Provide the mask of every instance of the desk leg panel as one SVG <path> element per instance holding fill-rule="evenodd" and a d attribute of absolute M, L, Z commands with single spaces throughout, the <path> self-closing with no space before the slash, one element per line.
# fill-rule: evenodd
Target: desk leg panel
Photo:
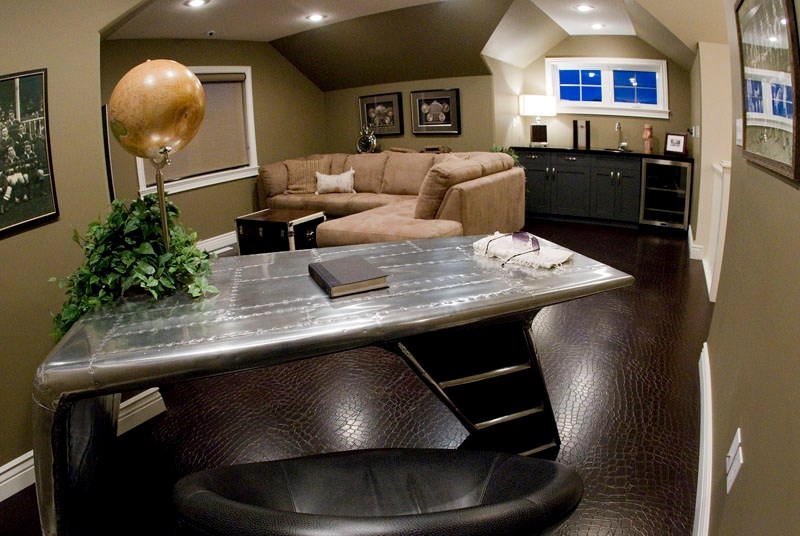
<path fill-rule="evenodd" d="M 98 535 L 107 533 L 110 520 L 104 517 L 110 510 L 114 497 L 108 492 L 112 488 L 109 481 L 115 443 L 120 394 L 114 394 L 88 398 L 62 401 L 54 412 L 36 405 L 37 433 L 34 439 L 34 452 L 37 477 L 37 495 L 42 533 L 47 536 Z"/>
<path fill-rule="evenodd" d="M 397 342 L 395 349 L 461 421 L 470 433 L 461 448 L 503 451 L 554 459 L 558 452 L 560 440 L 554 416 L 530 330 L 532 316 L 528 316 L 499 323 L 456 328 L 418 335 Z"/>

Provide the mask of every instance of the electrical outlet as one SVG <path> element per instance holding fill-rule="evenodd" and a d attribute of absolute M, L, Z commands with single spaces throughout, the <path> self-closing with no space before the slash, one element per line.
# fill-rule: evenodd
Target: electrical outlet
<path fill-rule="evenodd" d="M 741 441 L 741 429 L 737 428 L 732 442 L 726 457 L 726 471 L 727 493 L 729 493 L 741 467 L 744 462 Z"/>

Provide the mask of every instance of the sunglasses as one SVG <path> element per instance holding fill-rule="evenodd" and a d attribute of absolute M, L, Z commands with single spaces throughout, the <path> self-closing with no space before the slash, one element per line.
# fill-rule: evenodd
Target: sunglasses
<path fill-rule="evenodd" d="M 515 232 L 510 234 L 512 242 L 515 246 L 530 246 L 530 249 L 513 255 L 502 262 L 501 266 L 505 266 L 510 260 L 521 255 L 540 251 L 540 245 L 538 239 L 532 234 L 525 232 Z M 490 243 L 497 239 L 509 236 L 509 234 L 505 234 L 491 239 L 486 244 L 485 254 L 488 254 L 489 247 Z"/>

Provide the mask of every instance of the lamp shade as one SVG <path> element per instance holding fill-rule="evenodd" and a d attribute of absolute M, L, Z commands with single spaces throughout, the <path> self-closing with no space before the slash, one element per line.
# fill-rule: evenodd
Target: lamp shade
<path fill-rule="evenodd" d="M 555 96 L 549 95 L 534 95 L 524 94 L 519 96 L 519 114 L 522 116 L 555 116 L 557 111 L 556 108 L 556 100 Z"/>

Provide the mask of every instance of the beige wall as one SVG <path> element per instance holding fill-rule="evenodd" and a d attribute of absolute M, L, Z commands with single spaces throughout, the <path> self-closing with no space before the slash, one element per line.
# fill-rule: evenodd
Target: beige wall
<path fill-rule="evenodd" d="M 253 78 L 254 115 L 259 162 L 267 162 L 325 150 L 325 139 L 318 134 L 325 129 L 323 93 L 268 44 L 254 42 L 191 40 L 110 40 L 101 44 L 102 97 L 106 103 L 117 82 L 129 69 L 148 59 L 168 58 L 188 66 L 211 65 L 235 65 L 250 66 Z M 246 179 L 171 195 L 170 199 L 181 209 L 181 223 L 197 231 L 201 240 L 234 231 L 234 220 L 237 216 L 254 211 L 254 179 Z M 123 150 L 119 144 L 112 140 L 111 149 L 116 193 L 120 199 L 133 199 L 139 195 L 134 157 Z M 169 166 L 163 172 L 169 180 Z"/>
<path fill-rule="evenodd" d="M 63 277 L 81 261 L 81 250 L 71 240 L 72 228 L 85 229 L 89 222 L 104 213 L 107 203 L 106 177 L 100 116 L 100 30 L 137 4 L 138 0 L 86 0 L 79 3 L 54 3 L 48 0 L 27 0 L 23 2 L 4 0 L 0 12 L 0 33 L 3 37 L 3 52 L 0 56 L 0 73 L 6 74 L 40 68 L 47 68 L 50 140 L 54 178 L 60 215 L 58 221 L 0 240 L 2 291 L 0 295 L 0 322 L 3 338 L 0 366 L 2 370 L 2 387 L 0 391 L 0 465 L 31 449 L 31 389 L 35 368 L 54 345 L 50 335 L 52 323 L 51 313 L 59 310 L 64 293 L 48 280 L 51 276 Z"/>
<path fill-rule="evenodd" d="M 396 92 L 401 92 L 403 101 L 404 135 L 377 138 L 382 148 L 401 147 L 420 150 L 427 146 L 444 145 L 455 151 L 476 150 L 489 150 L 493 142 L 492 128 L 494 113 L 492 102 L 492 76 L 472 76 L 464 77 L 412 81 L 333 91 L 325 93 L 326 122 L 325 129 L 328 152 L 355 152 L 355 144 L 360 128 L 360 117 L 358 103 L 359 96 Z M 461 135 L 413 135 L 412 130 L 410 91 L 448 89 L 459 88 L 461 111 Z"/>
<path fill-rule="evenodd" d="M 800 405 L 800 354 L 798 350 L 797 317 L 800 310 L 800 284 L 798 280 L 798 260 L 800 256 L 800 194 L 797 183 L 790 184 L 744 159 L 740 147 L 734 147 L 732 158 L 730 208 L 723 263 L 717 300 L 708 341 L 713 401 L 713 445 L 711 534 L 723 536 L 748 534 L 795 535 L 800 522 L 800 510 L 797 505 L 800 494 L 800 463 L 796 460 L 800 447 L 800 421 L 797 416 Z M 725 455 L 737 427 L 741 427 L 744 464 L 729 495 L 725 488 Z M 741 117 L 740 81 L 737 46 L 731 42 L 730 64 L 733 75 L 733 118 Z M 735 0 L 725 0 L 729 36 L 736 35 L 733 16 Z"/>
<path fill-rule="evenodd" d="M 577 118 L 591 121 L 591 147 L 596 148 L 609 148 L 617 146 L 617 133 L 614 127 L 618 120 L 622 125 L 622 132 L 632 151 L 643 152 L 642 132 L 645 122 L 653 125 L 654 153 L 662 153 L 666 132 L 686 132 L 691 123 L 691 111 L 690 76 L 688 71 L 672 61 L 667 61 L 669 81 L 669 94 L 670 116 L 669 120 L 615 116 L 560 114 L 555 117 L 543 118 L 548 127 L 548 144 L 553 147 L 572 147 L 572 121 Z M 495 117 L 495 127 L 501 144 L 515 146 L 527 146 L 529 142 L 528 133 L 530 117 L 521 122 L 513 112 L 518 92 L 540 94 L 546 93 L 545 77 L 545 56 L 521 70 L 494 60 L 490 60 L 494 75 L 503 78 L 495 80 L 495 106 L 504 113 Z M 668 58 L 637 37 L 615 36 L 573 36 L 565 39 L 546 53 L 546 57 L 612 57 L 658 59 Z"/>

